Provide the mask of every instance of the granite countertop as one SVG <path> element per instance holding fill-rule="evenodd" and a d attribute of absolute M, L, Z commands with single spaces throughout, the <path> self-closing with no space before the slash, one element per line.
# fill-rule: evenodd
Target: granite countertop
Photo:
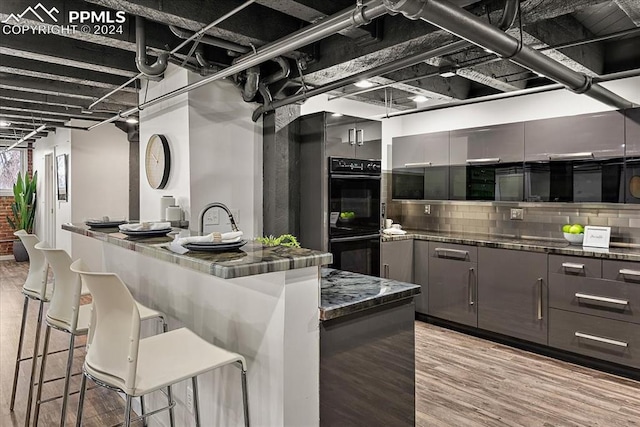
<path fill-rule="evenodd" d="M 332 264 L 332 254 L 303 248 L 291 248 L 283 246 L 267 247 L 255 241 L 251 241 L 239 249 L 221 252 L 210 252 L 190 251 L 182 255 L 173 252 L 168 249 L 168 245 L 173 239 L 173 235 L 157 237 L 130 237 L 119 232 L 118 228 L 91 229 L 84 224 L 62 224 L 63 229 L 103 241 L 162 260 L 188 268 L 225 279 L 235 278 L 266 273 Z"/>
<path fill-rule="evenodd" d="M 542 239 L 531 236 L 512 237 L 504 236 L 491 236 L 478 234 L 413 230 L 408 230 L 406 235 L 390 235 L 382 234 L 382 241 L 412 240 L 423 240 L 439 242 L 489 247 L 493 248 L 512 249 L 575 256 L 583 256 L 597 258 L 633 261 L 640 261 L 640 248 L 634 248 L 612 247 L 608 249 L 594 248 L 586 248 L 576 245 L 571 245 L 565 240 Z"/>
<path fill-rule="evenodd" d="M 322 268 L 321 273 L 321 283 L 320 320 L 324 321 L 333 319 L 391 302 L 412 297 L 420 293 L 421 286 L 415 284 L 407 283 L 328 268 Z"/>

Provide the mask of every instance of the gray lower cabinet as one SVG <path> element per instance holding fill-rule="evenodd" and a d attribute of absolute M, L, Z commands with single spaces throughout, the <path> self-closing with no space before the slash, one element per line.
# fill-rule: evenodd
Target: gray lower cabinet
<path fill-rule="evenodd" d="M 414 243 L 413 271 L 414 277 L 414 283 L 421 286 L 421 294 L 415 297 L 415 302 L 416 312 L 423 314 L 428 314 L 428 298 L 429 248 L 429 242 L 417 240 Z"/>
<path fill-rule="evenodd" d="M 409 283 L 413 283 L 413 240 L 410 239 L 406 240 L 381 242 L 381 277 Z"/>
<path fill-rule="evenodd" d="M 428 289 L 428 313 L 432 316 L 470 326 L 477 327 L 477 248 L 473 246 L 450 244 L 435 242 L 429 242 Z"/>
<path fill-rule="evenodd" d="M 480 247 L 478 251 L 478 264 L 481 269 L 478 275 L 478 327 L 487 330 L 541 344 L 547 344 L 548 311 L 547 296 L 547 254 L 531 252 Z"/>
<path fill-rule="evenodd" d="M 549 346 L 588 356 L 640 369 L 640 331 L 637 324 L 551 308 L 550 313 Z"/>

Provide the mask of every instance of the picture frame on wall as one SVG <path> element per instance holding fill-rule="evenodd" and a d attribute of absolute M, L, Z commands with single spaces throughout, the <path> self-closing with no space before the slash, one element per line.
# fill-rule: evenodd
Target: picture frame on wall
<path fill-rule="evenodd" d="M 68 161 L 67 162 L 68 154 L 62 154 L 57 156 L 56 157 L 56 166 L 57 188 L 57 201 L 68 201 L 68 187 L 67 183 L 68 179 L 67 165 Z"/>

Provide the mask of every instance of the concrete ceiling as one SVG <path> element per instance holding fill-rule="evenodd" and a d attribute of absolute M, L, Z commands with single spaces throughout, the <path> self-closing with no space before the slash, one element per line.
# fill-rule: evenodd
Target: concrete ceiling
<path fill-rule="evenodd" d="M 135 81 L 90 109 L 91 104 L 138 74 L 135 62 L 135 15 L 145 17 L 148 51 L 150 55 L 175 48 L 182 40 L 172 33 L 169 26 L 191 31 L 197 31 L 243 3 L 239 0 L 205 0 L 183 1 L 147 0 L 49 0 L 45 1 L 3 0 L 0 4 L 0 19 L 3 33 L 0 39 L 0 119 L 12 124 L 0 129 L 0 146 L 20 138 L 44 123 L 52 127 L 59 126 L 74 118 L 100 121 L 136 105 L 139 82 Z M 508 33 L 570 68 L 595 77 L 613 72 L 640 69 L 640 30 L 640 2 L 636 0 L 521 0 L 521 33 L 518 20 Z M 349 29 L 285 55 L 292 69 L 288 80 L 273 83 L 269 88 L 276 100 L 456 41 L 456 37 L 425 22 L 387 14 L 362 27 Z M 430 99 L 424 105 L 439 104 L 549 84 L 549 80 L 476 47 L 470 47 L 451 55 L 431 58 L 416 65 L 372 78 L 375 87 L 365 92 L 351 85 L 332 91 L 330 97 L 351 97 L 365 102 L 387 106 L 391 112 L 415 108 L 414 95 L 423 95 Z M 250 52 L 356 4 L 355 0 L 258 0 L 208 31 L 206 35 L 239 45 Z M 494 24 L 500 19 L 505 0 L 473 1 L 456 0 L 456 4 Z M 202 41 L 203 55 L 216 70 L 230 65 L 235 57 L 225 50 Z M 190 43 L 175 54 L 174 61 L 185 61 L 193 71 L 198 68 Z M 73 31 L 68 28 L 70 17 L 83 12 L 93 13 L 92 22 L 76 22 Z M 272 60 L 260 66 L 263 77 L 273 73 L 279 68 Z M 595 36 L 601 37 L 625 31 L 625 36 L 590 42 Z M 438 73 L 454 68 L 456 75 L 442 78 Z M 37 25 L 39 33 L 20 29 Z M 568 47 L 558 47 L 572 42 L 586 42 Z M 259 94 L 255 100 L 257 108 L 262 98 Z M 45 131 L 31 137 L 45 136 Z"/>

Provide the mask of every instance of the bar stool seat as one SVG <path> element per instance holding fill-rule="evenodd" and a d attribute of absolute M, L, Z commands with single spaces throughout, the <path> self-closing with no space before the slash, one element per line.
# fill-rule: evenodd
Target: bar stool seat
<path fill-rule="evenodd" d="M 71 264 L 71 270 L 78 273 L 93 295 L 94 310 L 87 343 L 87 352 L 84 363 L 76 427 L 81 426 L 83 405 L 87 377 L 93 379 L 97 384 L 122 391 L 126 396 L 125 419 L 124 426 L 129 427 L 131 423 L 131 399 L 191 378 L 193 386 L 193 406 L 196 427 L 200 426 L 197 375 L 231 364 L 236 364 L 241 370 L 241 382 L 245 425 L 249 427 L 249 421 L 245 358 L 239 354 L 228 351 L 207 342 L 188 329 L 182 328 L 146 338 L 140 338 L 140 312 L 127 287 L 117 275 L 112 273 L 95 273 L 87 271 L 80 259 Z M 174 407 L 170 395 L 168 408 Z"/>
<path fill-rule="evenodd" d="M 41 403 L 62 397 L 62 405 L 60 426 L 65 427 L 67 404 L 74 350 L 75 337 L 84 335 L 88 333 L 92 315 L 92 304 L 80 305 L 80 298 L 83 287 L 79 275 L 70 269 L 72 261 L 68 253 L 61 249 L 49 247 L 44 241 L 35 245 L 34 249 L 43 253 L 53 271 L 56 285 L 52 297 L 49 309 L 46 316 L 46 325 L 42 361 L 41 361 L 34 416 L 34 425 L 38 424 Z M 63 394 L 58 397 L 49 399 L 43 402 L 41 399 L 43 383 L 53 380 L 44 380 L 50 338 L 51 328 L 67 333 L 70 337 Z M 141 314 L 141 321 L 156 318 L 162 321 L 163 333 L 168 329 L 163 313 L 140 304 L 136 300 L 135 304 Z M 30 418 L 27 414 L 27 423 Z"/>

